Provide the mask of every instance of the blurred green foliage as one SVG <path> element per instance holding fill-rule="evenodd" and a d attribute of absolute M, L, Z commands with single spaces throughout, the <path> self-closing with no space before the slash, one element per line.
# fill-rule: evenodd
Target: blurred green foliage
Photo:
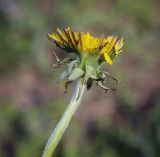
<path fill-rule="evenodd" d="M 100 89 L 96 89 L 96 98 L 105 100 L 110 99 L 114 100 L 115 105 L 113 107 L 117 114 L 97 116 L 99 118 L 85 118 L 81 120 L 85 113 L 91 113 L 96 114 L 92 106 L 95 91 L 91 90 L 92 99 L 87 101 L 92 105 L 86 109 L 87 103 L 83 105 L 84 114 L 81 110 L 77 118 L 73 121 L 63 139 L 58 147 L 54 156 L 59 157 L 98 157 L 129 157 L 159 157 L 160 139 L 160 113 L 159 106 L 160 102 L 159 98 L 160 88 L 159 84 L 160 78 L 159 74 L 160 32 L 160 2 L 157 0 L 126 0 L 81 0 L 77 1 L 73 0 L 20 0 L 0 0 L 0 7 L 0 100 L 0 156 L 5 157 L 37 157 L 41 156 L 45 143 L 51 132 L 52 128 L 57 122 L 64 110 L 66 106 L 70 90 L 65 97 L 62 93 L 62 84 L 57 85 L 56 81 L 62 69 L 55 70 L 50 67 L 53 62 L 52 53 L 53 48 L 62 59 L 65 54 L 58 49 L 54 48 L 47 38 L 47 34 L 53 30 L 53 27 L 60 27 L 71 26 L 74 30 L 83 31 L 88 31 L 95 35 L 106 34 L 104 35 L 113 34 L 123 36 L 125 40 L 125 45 L 124 52 L 115 62 L 114 66 L 110 67 L 106 66 L 108 71 L 115 75 L 122 82 L 115 96 L 107 96 L 103 95 Z M 96 109 L 97 111 L 101 108 L 101 104 L 97 101 Z"/>

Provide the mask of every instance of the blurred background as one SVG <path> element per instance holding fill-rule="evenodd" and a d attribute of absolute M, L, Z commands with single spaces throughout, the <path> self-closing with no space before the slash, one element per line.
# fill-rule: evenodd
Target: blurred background
<path fill-rule="evenodd" d="M 123 36 L 125 40 L 124 52 L 115 60 L 113 66 L 106 65 L 104 68 L 121 81 L 117 91 L 104 93 L 104 91 L 94 85 L 92 89 L 85 94 L 82 104 L 73 118 L 68 129 L 56 150 L 54 157 L 141 157 L 160 157 L 160 74 L 159 70 L 160 66 L 160 0 L 76 0 L 1 0 L 0 3 L 0 157 L 40 157 L 44 148 L 46 142 L 65 109 L 71 95 L 74 85 L 69 86 L 68 93 L 64 94 L 64 81 L 57 83 L 61 72 L 66 68 L 64 67 L 57 69 L 53 69 L 51 65 L 56 62 L 52 52 L 55 51 L 60 58 L 64 58 L 66 54 L 62 51 L 55 47 L 53 43 L 47 39 L 47 34 L 53 31 L 53 27 L 71 27 L 76 31 L 92 32 L 90 34 L 98 36 L 103 33 L 106 35 L 114 35 Z M 110 82 L 108 86 L 113 86 Z"/>

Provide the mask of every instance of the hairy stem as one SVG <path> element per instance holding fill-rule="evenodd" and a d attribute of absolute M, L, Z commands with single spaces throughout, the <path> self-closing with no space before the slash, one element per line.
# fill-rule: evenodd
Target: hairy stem
<path fill-rule="evenodd" d="M 43 153 L 42 157 L 51 157 L 55 149 L 62 137 L 70 122 L 72 117 L 74 114 L 80 103 L 84 92 L 86 87 L 86 84 L 83 78 L 80 78 L 77 82 L 75 90 L 74 89 L 73 94 L 67 108 L 66 109 L 62 117 L 58 123 L 56 127 L 53 131 L 46 144 L 45 149 Z"/>

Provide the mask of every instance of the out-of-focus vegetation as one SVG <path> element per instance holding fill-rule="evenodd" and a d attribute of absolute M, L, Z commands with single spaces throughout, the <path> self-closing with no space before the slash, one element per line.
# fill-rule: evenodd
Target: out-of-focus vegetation
<path fill-rule="evenodd" d="M 53 30 L 53 27 L 60 27 L 71 26 L 74 30 L 83 31 L 88 31 L 95 35 L 99 35 L 103 33 L 106 35 L 111 34 L 123 36 L 125 40 L 125 44 L 124 53 L 115 61 L 113 66 L 106 65 L 105 68 L 122 82 L 119 87 L 117 92 L 110 92 L 106 94 L 95 86 L 88 92 L 63 139 L 59 145 L 54 156 L 59 157 L 124 157 L 159 157 L 160 153 L 160 77 L 159 69 L 160 63 L 160 4 L 159 0 L 87 0 L 83 1 L 67 0 L 1 0 L 0 3 L 0 157 L 40 157 L 44 148 L 47 139 L 63 112 L 69 99 L 71 91 L 70 88 L 67 94 L 63 94 L 63 83 L 57 84 L 58 77 L 63 69 L 52 69 L 51 65 L 54 61 L 52 54 L 54 49 L 60 58 L 64 57 L 65 53 L 56 48 L 47 38 L 47 34 Z"/>

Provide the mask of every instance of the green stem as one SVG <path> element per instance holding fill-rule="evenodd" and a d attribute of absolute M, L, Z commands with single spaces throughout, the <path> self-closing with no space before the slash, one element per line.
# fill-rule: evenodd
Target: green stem
<path fill-rule="evenodd" d="M 53 131 L 46 144 L 45 149 L 43 153 L 42 157 L 51 157 L 55 149 L 62 137 L 70 122 L 72 117 L 74 114 L 80 103 L 84 92 L 86 87 L 86 82 L 85 84 L 84 78 L 79 78 L 81 79 L 77 80 L 77 84 L 74 92 L 72 97 L 71 98 L 70 102 L 63 115 L 61 119 L 58 123 L 56 127 Z"/>

